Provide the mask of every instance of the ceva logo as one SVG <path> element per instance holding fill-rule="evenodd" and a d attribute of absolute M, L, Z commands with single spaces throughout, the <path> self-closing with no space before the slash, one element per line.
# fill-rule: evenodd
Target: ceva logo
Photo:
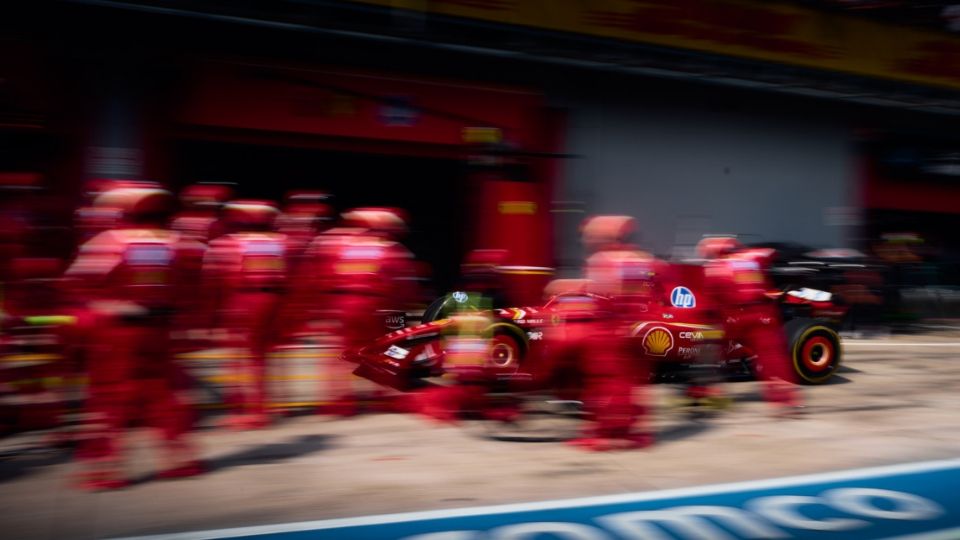
<path fill-rule="evenodd" d="M 696 307 L 696 298 L 692 291 L 686 287 L 682 286 L 677 286 L 672 290 L 670 298 L 671 299 L 671 303 L 674 307 L 683 308 L 692 308 Z"/>

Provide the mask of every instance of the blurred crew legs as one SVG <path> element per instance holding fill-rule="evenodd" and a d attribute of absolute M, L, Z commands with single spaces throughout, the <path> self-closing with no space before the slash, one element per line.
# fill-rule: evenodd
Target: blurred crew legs
<path fill-rule="evenodd" d="M 124 434 L 133 420 L 139 419 L 161 432 L 166 462 L 160 477 L 188 476 L 202 472 L 195 453 L 185 436 L 190 426 L 190 412 L 182 397 L 184 377 L 170 353 L 170 333 L 172 318 L 182 285 L 198 278 L 201 248 L 162 226 L 172 207 L 171 193 L 151 185 L 133 185 L 110 188 L 94 200 L 94 207 L 117 208 L 123 215 L 116 227 L 97 234 L 82 246 L 67 275 L 94 322 L 89 327 L 89 351 L 87 355 L 89 435 L 78 453 L 85 466 L 80 479 L 81 486 L 90 489 L 114 488 L 124 485 L 122 451 Z"/>
<path fill-rule="evenodd" d="M 635 219 L 625 216 L 597 216 L 586 221 L 582 228 L 582 240 L 590 254 L 586 262 L 585 272 L 591 291 L 606 298 L 606 302 L 599 303 L 598 324 L 590 324 L 588 342 L 589 346 L 581 349 L 581 361 L 585 377 L 584 406 L 594 423 L 574 444 L 597 450 L 648 446 L 653 442 L 653 435 L 646 431 L 636 431 L 637 416 L 645 417 L 648 408 L 644 394 L 640 403 L 635 402 L 637 386 L 645 385 L 649 377 L 650 365 L 646 358 L 634 354 L 630 330 L 641 316 L 649 312 L 660 288 L 657 279 L 658 260 L 628 242 L 636 229 Z"/>
<path fill-rule="evenodd" d="M 227 419 L 228 424 L 237 428 L 260 428 L 269 424 L 267 386 L 268 356 L 277 339 L 277 323 L 280 304 L 287 281 L 288 237 L 270 230 L 279 211 L 271 202 L 255 200 L 237 200 L 224 205 L 223 216 L 228 233 L 212 241 L 204 262 L 206 280 L 219 302 L 216 309 L 219 326 L 227 330 L 230 347 L 244 351 L 234 364 L 233 375 L 234 385 L 228 400 L 234 408 L 234 415 Z"/>
<path fill-rule="evenodd" d="M 777 306 L 767 295 L 772 288 L 765 273 L 763 250 L 745 250 L 736 239 L 727 237 L 709 237 L 700 241 L 697 248 L 700 256 L 708 261 L 705 268 L 708 292 L 720 308 L 726 338 L 745 344 L 753 349 L 756 355 L 756 370 L 763 383 L 765 400 L 774 406 L 777 414 L 793 414 L 802 404 L 800 393 L 794 385 L 796 381 L 790 366 L 780 313 Z"/>
<path fill-rule="evenodd" d="M 343 214 L 343 226 L 324 231 L 314 239 L 307 250 L 303 265 L 306 272 L 303 283 L 312 286 L 312 291 L 301 290 L 307 303 L 313 319 L 327 320 L 326 328 L 340 339 L 335 347 L 338 354 L 345 348 L 358 348 L 384 334 L 384 319 L 388 310 L 407 307 L 415 297 L 415 291 L 411 286 L 415 267 L 412 254 L 398 241 L 406 231 L 405 217 L 399 210 L 384 208 L 357 208 Z M 352 415 L 359 411 L 359 396 L 352 377 L 353 365 L 336 361 L 324 375 L 328 382 L 325 393 L 332 397 L 333 403 L 320 409 L 337 415 Z M 376 391 L 374 398 L 383 399 L 382 392 Z"/>

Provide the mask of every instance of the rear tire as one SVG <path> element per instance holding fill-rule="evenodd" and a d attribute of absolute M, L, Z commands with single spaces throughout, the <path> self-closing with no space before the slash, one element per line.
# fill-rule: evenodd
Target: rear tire
<path fill-rule="evenodd" d="M 823 384 L 831 378 L 840 366 L 841 356 L 840 337 L 835 330 L 826 324 L 812 319 L 801 318 L 789 321 L 785 326 L 785 331 L 788 341 L 789 352 L 792 366 L 800 382 L 804 384 Z"/>

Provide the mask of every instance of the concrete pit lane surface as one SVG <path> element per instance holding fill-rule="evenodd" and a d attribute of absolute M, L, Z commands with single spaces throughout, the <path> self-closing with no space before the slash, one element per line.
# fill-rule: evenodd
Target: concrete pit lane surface
<path fill-rule="evenodd" d="M 808 407 L 799 419 L 775 419 L 754 381 L 725 384 L 735 403 L 730 409 L 695 418 L 673 404 L 678 388 L 663 384 L 648 389 L 657 407 L 651 422 L 659 440 L 651 449 L 590 454 L 557 442 L 539 442 L 506 426 L 493 429 L 468 420 L 457 426 L 441 425 L 411 415 L 379 414 L 342 419 L 308 416 L 291 417 L 266 430 L 243 432 L 204 428 L 194 434 L 211 469 L 205 476 L 165 482 L 150 478 L 158 458 L 148 433 L 131 437 L 128 475 L 135 480 L 131 488 L 91 494 L 71 487 L 77 470 L 67 454 L 43 448 L 44 434 L 24 434 L 4 439 L 0 467 L 0 512 L 5 538 L 75 539 L 184 534 L 183 538 L 235 537 L 267 534 L 292 538 L 403 538 L 476 540 L 492 538 L 886 538 L 891 537 L 960 538 L 960 498 L 955 495 L 960 479 L 960 392 L 960 332 L 943 330 L 921 334 L 845 341 L 845 364 L 831 384 L 803 388 Z M 562 418 L 534 426 L 562 437 L 576 429 L 576 421 Z"/>

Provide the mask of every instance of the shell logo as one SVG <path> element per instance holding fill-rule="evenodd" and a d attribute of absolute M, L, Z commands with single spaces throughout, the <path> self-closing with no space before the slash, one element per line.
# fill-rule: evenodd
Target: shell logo
<path fill-rule="evenodd" d="M 645 353 L 651 356 L 666 356 L 669 351 L 673 348 L 674 344 L 673 336 L 666 328 L 657 326 L 651 329 L 645 334 L 642 343 Z"/>

